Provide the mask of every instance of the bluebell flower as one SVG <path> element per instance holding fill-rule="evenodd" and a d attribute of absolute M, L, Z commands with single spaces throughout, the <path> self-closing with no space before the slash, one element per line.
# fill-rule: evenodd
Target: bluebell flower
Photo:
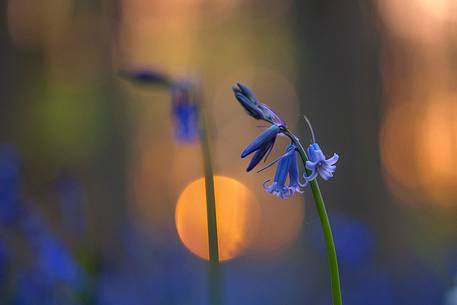
<path fill-rule="evenodd" d="M 258 120 L 264 120 L 273 124 L 286 125 L 284 121 L 271 109 L 266 105 L 262 103 L 257 99 L 252 91 L 246 86 L 240 83 L 236 83 L 238 84 L 232 88 L 234 92 L 236 98 L 246 111 L 251 116 Z"/>
<path fill-rule="evenodd" d="M 162 85 L 171 90 L 171 100 L 172 104 L 171 111 L 172 119 L 174 124 L 175 138 L 180 141 L 185 142 L 193 142 L 199 137 L 198 118 L 199 109 L 195 94 L 195 84 L 187 78 L 175 80 L 170 78 L 163 73 L 153 70 L 137 70 L 127 71 L 123 70 L 118 73 L 128 79 L 135 82 L 148 85 Z"/>
<path fill-rule="evenodd" d="M 75 176 L 68 172 L 69 173 L 61 173 L 58 177 L 56 183 L 56 189 L 60 211 L 60 217 L 63 226 L 71 236 L 79 239 L 82 235 L 85 227 L 85 219 L 83 213 L 83 198 L 84 196 L 83 187 L 80 182 Z"/>
<path fill-rule="evenodd" d="M 263 171 L 279 161 L 273 182 L 268 186 L 266 184 L 272 180 L 266 180 L 263 184 L 263 188 L 268 192 L 282 198 L 286 198 L 297 192 L 303 193 L 302 188 L 319 175 L 326 180 L 330 179 L 336 169 L 335 164 L 339 158 L 336 153 L 332 158 L 326 159 L 319 147 L 315 142 L 315 135 L 312 126 L 306 116 L 304 118 L 310 128 L 313 144 L 308 148 L 307 152 L 309 159 L 304 166 L 311 171 L 310 176 L 303 175 L 305 179 L 305 184 L 302 184 L 299 179 L 300 175 L 297 158 L 298 148 L 300 148 L 300 153 L 306 153 L 301 151 L 302 147 L 298 137 L 289 131 L 285 122 L 272 110 L 267 106 L 259 101 L 251 90 L 242 84 L 238 83 L 233 87 L 235 97 L 249 115 L 258 120 L 264 120 L 272 125 L 264 131 L 251 143 L 241 152 L 242 159 L 251 153 L 255 152 L 247 168 L 248 172 L 252 170 L 262 159 L 266 159 L 274 146 L 277 135 L 282 134 L 288 137 L 292 143 L 288 146 L 284 155 L 259 171 Z M 287 178 L 289 179 L 289 185 L 285 186 Z"/>
<path fill-rule="evenodd" d="M 15 284 L 14 295 L 12 299 L 12 304 L 17 305 L 42 304 L 52 304 L 53 298 L 52 292 L 52 288 L 43 281 L 40 274 L 35 272 L 29 271 L 21 271 L 16 274 Z"/>
<path fill-rule="evenodd" d="M 199 137 L 198 114 L 198 108 L 193 91 L 192 84 L 189 82 L 182 81 L 174 84 L 172 88 L 172 113 L 174 124 L 176 138 L 181 141 L 186 142 L 193 142 Z"/>
<path fill-rule="evenodd" d="M 303 175 L 307 183 L 315 179 L 319 174 L 324 180 L 328 180 L 333 177 L 333 173 L 335 172 L 336 168 L 334 164 L 338 161 L 339 157 L 336 153 L 330 158 L 326 159 L 318 144 L 314 143 L 308 147 L 307 152 L 309 160 L 306 163 L 305 167 L 312 172 L 309 176 Z"/>
<path fill-rule="evenodd" d="M 119 75 L 129 79 L 136 82 L 146 84 L 154 84 L 167 85 L 171 85 L 171 82 L 168 77 L 164 75 L 164 74 L 157 71 L 152 70 L 148 70 L 142 69 L 144 70 L 134 70 L 130 71 L 124 70 L 119 71 Z"/>
<path fill-rule="evenodd" d="M 20 187 L 20 159 L 17 152 L 13 146 L 5 145 L 0 147 L 0 224 L 5 224 L 9 225 L 16 221 L 19 215 Z"/>
<path fill-rule="evenodd" d="M 281 198 L 286 198 L 291 196 L 296 192 L 303 193 L 300 187 L 304 186 L 299 182 L 298 168 L 298 164 L 296 158 L 296 147 L 293 143 L 288 145 L 286 149 L 285 154 L 271 164 L 279 162 L 277 168 L 274 178 L 273 182 L 268 186 L 265 185 L 272 180 L 266 180 L 263 184 L 263 188 L 268 192 L 272 194 Z M 285 185 L 288 175 L 289 177 L 289 186 Z M 272 165 L 270 164 L 267 168 Z"/>
<path fill-rule="evenodd" d="M 45 280 L 52 285 L 56 285 L 58 283 L 64 283 L 75 289 L 79 289 L 82 287 L 84 280 L 84 274 L 82 269 L 68 250 L 56 239 L 50 234 L 46 232 L 41 234 L 34 242 L 32 246 L 37 259 L 36 263 L 37 270 L 41 273 L 43 280 Z"/>
<path fill-rule="evenodd" d="M 334 240 L 340 260 L 349 267 L 354 266 L 370 265 L 372 262 L 374 252 L 377 242 L 374 235 L 369 226 L 358 219 L 349 215 L 338 213 L 334 213 L 331 209 L 327 212 L 332 219 L 332 227 L 334 230 Z M 313 245 L 324 254 L 326 250 L 326 246 L 322 236 L 320 225 L 316 222 L 310 229 Z"/>
<path fill-rule="evenodd" d="M 264 131 L 252 142 L 243 150 L 241 154 L 241 158 L 243 158 L 255 151 L 255 153 L 248 166 L 246 170 L 249 172 L 271 151 L 274 145 L 276 138 L 278 134 L 281 130 L 281 126 L 277 125 L 272 125 Z"/>
<path fill-rule="evenodd" d="M 34 253 L 34 263 L 35 271 L 41 275 L 42 281 L 51 286 L 61 283 L 65 284 L 75 289 L 81 289 L 85 279 L 85 274 L 83 270 L 71 253 L 60 240 L 57 239 L 48 229 L 44 219 L 37 211 L 29 207 L 22 216 L 19 224 L 19 228 L 24 235 L 32 253 Z"/>

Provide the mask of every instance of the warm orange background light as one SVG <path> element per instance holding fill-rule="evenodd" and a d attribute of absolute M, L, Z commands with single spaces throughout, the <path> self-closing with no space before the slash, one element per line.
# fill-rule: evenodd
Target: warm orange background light
<path fill-rule="evenodd" d="M 74 1 L 70 0 L 26 1 L 28 0 L 9 0 L 7 10 L 7 24 L 9 33 L 14 43 L 19 46 L 36 47 L 42 47 L 51 45 L 65 37 L 66 31 L 74 20 L 71 19 L 74 8 Z"/>
<path fill-rule="evenodd" d="M 440 40 L 445 39 L 448 29 L 455 26 L 455 12 L 456 8 L 455 1 L 451 0 L 415 0 L 411 1 L 391 0 L 377 0 L 380 16 L 387 28 L 400 37 L 417 42 L 422 42 L 436 44 Z"/>
<path fill-rule="evenodd" d="M 382 160 L 388 176 L 388 184 L 397 195 L 406 202 L 414 202 L 426 200 L 445 206 L 455 206 L 456 201 L 455 190 L 457 186 L 457 175 L 453 158 L 457 153 L 457 97 L 451 94 L 445 94 L 441 93 L 428 100 L 417 103 L 407 103 L 397 104 L 387 114 L 382 127 L 381 138 L 381 143 Z"/>
<path fill-rule="evenodd" d="M 302 229 L 305 212 L 305 206 L 301 195 L 297 195 L 286 200 L 276 198 L 265 192 L 265 196 L 269 196 L 267 200 L 262 200 L 262 217 L 258 232 L 250 247 L 252 252 L 262 254 L 262 256 L 270 256 L 279 254 L 293 244 L 298 237 Z"/>
<path fill-rule="evenodd" d="M 222 261 L 230 259 L 240 255 L 245 250 L 256 233 L 259 221 L 259 207 L 253 194 L 241 183 L 234 179 L 226 177 L 216 176 L 215 179 L 216 206 L 219 247 L 219 256 Z M 206 213 L 206 205 L 205 182 L 204 178 L 200 178 L 187 186 L 181 194 L 178 200 L 175 216 L 176 222 L 176 227 L 180 238 L 184 244 L 191 252 L 204 259 L 208 259 L 208 237 Z"/>

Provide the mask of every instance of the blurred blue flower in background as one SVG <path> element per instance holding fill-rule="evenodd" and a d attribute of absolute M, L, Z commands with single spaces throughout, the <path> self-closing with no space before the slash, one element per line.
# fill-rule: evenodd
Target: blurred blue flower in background
<path fill-rule="evenodd" d="M 395 279 L 396 301 L 397 304 L 412 304 L 419 305 L 442 304 L 446 288 L 444 282 L 444 278 L 440 277 L 435 270 L 435 266 L 429 266 L 417 260 L 417 258 L 409 257 L 407 262 L 403 263 L 401 267 L 396 270 L 397 274 Z"/>
<path fill-rule="evenodd" d="M 2 286 L 7 279 L 8 265 L 8 250 L 6 242 L 2 239 L 0 237 L 0 293 L 2 289 L 1 284 Z"/>
<path fill-rule="evenodd" d="M 20 194 L 20 158 L 13 146 L 1 146 L 0 151 L 0 218 L 1 224 L 8 225 L 8 229 L 14 234 L 19 233 L 28 249 L 25 253 L 30 253 L 25 256 L 27 261 L 20 264 L 22 270 L 15 274 L 7 274 L 7 257 L 8 246 L 6 241 L 0 238 L 0 280 L 14 280 L 15 293 L 13 297 L 14 304 L 20 305 L 24 304 L 55 304 L 55 292 L 58 287 L 64 286 L 76 293 L 83 289 L 85 278 L 84 272 L 62 242 L 49 230 L 45 220 L 35 208 L 33 204 L 25 202 Z M 60 199 L 65 202 L 66 207 L 73 208 L 80 205 L 80 190 L 78 184 L 70 179 L 62 179 L 58 185 Z M 72 218 L 76 216 L 74 211 L 68 211 Z M 20 261 L 23 255 L 14 255 Z M 65 298 L 57 302 L 61 305 Z"/>
<path fill-rule="evenodd" d="M 56 238 L 48 229 L 44 220 L 39 213 L 28 205 L 27 209 L 25 209 L 22 215 L 19 228 L 24 236 L 31 253 L 33 253 L 32 262 L 32 272 L 38 274 L 41 280 L 42 284 L 48 287 L 55 287 L 59 285 L 64 285 L 76 291 L 80 291 L 84 286 L 86 280 L 84 271 L 63 243 Z"/>
<path fill-rule="evenodd" d="M 52 236 L 48 234 L 41 234 L 35 241 L 33 247 L 37 253 L 36 261 L 39 272 L 43 275 L 43 279 L 53 285 L 61 283 L 71 286 L 72 288 L 79 289 L 83 287 L 83 272 L 67 249 L 57 240 Z"/>
<path fill-rule="evenodd" d="M 56 189 L 60 211 L 60 216 L 62 223 L 62 228 L 69 232 L 72 238 L 78 239 L 81 238 L 85 227 L 85 221 L 83 211 L 83 188 L 79 180 L 73 175 L 67 172 L 66 172 L 59 175 L 56 181 Z"/>
<path fill-rule="evenodd" d="M 206 288 L 205 284 L 207 276 L 205 262 L 189 254 L 187 250 L 181 246 L 179 240 L 170 239 L 165 243 L 157 241 L 150 233 L 146 234 L 136 227 L 127 224 L 120 233 L 121 245 L 118 257 L 113 261 L 105 265 L 98 279 L 96 295 L 97 304 L 104 305 L 128 305 L 133 304 L 138 305 L 161 304 L 177 305 L 186 304 L 193 304 L 206 305 Z"/>
<path fill-rule="evenodd" d="M 199 136 L 198 107 L 194 90 L 193 85 L 190 81 L 184 80 L 183 81 L 179 81 L 173 84 L 171 91 L 172 97 L 172 114 L 175 131 L 175 136 L 177 140 L 188 143 L 191 143 L 197 140 Z"/>
<path fill-rule="evenodd" d="M 444 298 L 444 305 L 457 305 L 457 274 L 456 274 L 454 282 L 454 287 L 452 287 L 445 293 Z"/>
<path fill-rule="evenodd" d="M 0 146 L 0 224 L 11 224 L 17 219 L 19 211 L 19 205 L 20 195 L 19 191 L 20 185 L 20 166 L 18 153 L 16 151 L 13 146 L 5 145 Z"/>
<path fill-rule="evenodd" d="M 51 301 L 53 297 L 49 286 L 42 280 L 41 275 L 33 272 L 29 272 L 21 271 L 16 275 L 15 288 L 15 292 L 13 300 L 13 305 L 50 305 L 55 303 Z"/>
<path fill-rule="evenodd" d="M 279 305 L 284 304 L 312 304 L 312 302 L 308 302 L 312 295 L 312 284 L 315 283 L 315 278 L 311 276 L 303 276 L 303 272 L 309 272 L 303 261 L 291 259 L 289 255 L 295 255 L 291 253 L 287 255 L 283 256 L 282 255 L 276 256 L 272 259 L 259 260 L 255 259 L 243 261 L 234 261 L 230 263 L 230 268 L 224 269 L 224 284 L 226 292 L 224 305 L 240 305 L 244 304 L 255 305 L 275 304 Z"/>
<path fill-rule="evenodd" d="M 329 213 L 332 218 L 332 226 L 334 229 L 334 239 L 338 253 L 339 260 L 342 262 L 342 267 L 347 264 L 352 266 L 357 265 L 359 266 L 365 262 L 373 258 L 376 242 L 374 235 L 368 226 L 359 220 L 353 217 L 339 213 Z M 312 243 L 320 252 L 325 253 L 325 244 L 320 227 L 319 223 L 315 223 L 312 229 Z"/>
<path fill-rule="evenodd" d="M 386 273 L 381 270 L 374 270 L 368 266 L 369 270 L 360 270 L 356 271 L 363 274 L 358 274 L 351 282 L 344 282 L 346 288 L 343 296 L 346 304 L 357 305 L 379 305 L 402 304 L 415 304 L 413 303 L 398 303 L 394 302 L 395 296 L 392 280 Z M 322 304 L 329 303 L 328 301 L 326 302 L 322 302 Z"/>
<path fill-rule="evenodd" d="M 136 82 L 151 85 L 157 84 L 161 85 L 165 85 L 169 86 L 171 82 L 163 73 L 153 70 L 143 69 L 138 70 L 123 70 L 119 71 L 119 75 L 126 78 Z"/>
<path fill-rule="evenodd" d="M 45 225 L 44 221 L 41 216 L 37 214 L 35 210 L 31 206 L 34 204 L 30 203 L 23 203 L 22 214 L 21 212 L 21 217 L 18 222 L 18 229 L 23 236 L 30 239 L 34 237 L 35 233 L 40 234 Z"/>
<path fill-rule="evenodd" d="M 453 286 L 445 293 L 444 298 L 444 305 L 457 305 L 457 272 L 454 276 Z"/>
<path fill-rule="evenodd" d="M 143 70 L 123 70 L 119 72 L 120 75 L 135 82 L 150 85 L 162 85 L 171 90 L 171 112 L 175 133 L 175 137 L 178 141 L 186 143 L 192 143 L 199 139 L 199 107 L 198 107 L 196 82 L 190 78 L 174 79 L 170 78 L 163 73 L 153 70 L 141 69 Z"/>

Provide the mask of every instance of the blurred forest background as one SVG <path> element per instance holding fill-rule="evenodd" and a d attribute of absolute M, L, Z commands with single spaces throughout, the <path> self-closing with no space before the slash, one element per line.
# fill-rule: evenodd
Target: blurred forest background
<path fill-rule="evenodd" d="M 329 209 L 339 255 L 344 304 L 377 304 L 457 305 L 457 83 L 457 2 L 452 0 L 382 0 L 360 1 L 300 0 L 49 0 L 37 1 L 5 0 L 1 2 L 0 56 L 0 304 L 31 305 L 66 304 L 128 305 L 156 304 L 197 305 L 207 304 L 207 249 L 202 214 L 204 202 L 195 199 L 202 194 L 203 165 L 198 139 L 183 141 L 179 134 L 181 119 L 190 117 L 174 105 L 172 94 L 160 87 L 131 82 L 118 76 L 120 70 L 148 69 L 162 72 L 173 78 L 196 80 L 209 117 L 213 158 L 221 221 L 221 250 L 227 259 L 223 264 L 223 304 L 331 304 L 327 262 L 321 230 L 310 192 L 285 201 L 266 194 L 260 186 L 273 173 L 247 174 L 238 153 L 261 131 L 236 102 L 230 87 L 238 81 L 252 87 L 261 101 L 272 106 L 308 144 L 310 140 L 302 115 L 310 117 L 324 152 L 341 155 L 335 180 L 320 184 Z M 274 150 L 272 159 L 282 152 Z"/>

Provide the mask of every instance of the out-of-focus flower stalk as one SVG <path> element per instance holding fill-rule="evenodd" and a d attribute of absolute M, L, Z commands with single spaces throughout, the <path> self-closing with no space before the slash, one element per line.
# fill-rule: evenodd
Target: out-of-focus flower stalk
<path fill-rule="evenodd" d="M 211 150 L 208 121 L 206 115 L 206 108 L 198 90 L 197 85 L 192 79 L 176 80 L 168 77 L 162 73 L 156 71 L 146 70 L 139 71 L 122 71 L 120 75 L 136 82 L 148 85 L 164 85 L 174 94 L 173 103 L 177 103 L 183 93 L 185 96 L 187 105 L 190 98 L 196 107 L 191 109 L 196 109 L 198 119 L 200 143 L 203 159 L 205 182 L 206 205 L 207 211 L 207 221 L 209 252 L 209 273 L 208 282 L 210 305 L 222 305 L 221 288 L 221 278 L 219 254 L 217 226 L 215 190 L 214 185 L 214 176 L 212 164 Z M 191 125 L 193 117 L 189 118 L 187 113 L 185 116 L 187 120 L 185 124 Z M 182 135 L 191 135 L 189 141 L 193 139 L 192 132 L 186 131 Z M 177 115 L 177 121 L 182 117 L 178 111 L 174 111 Z"/>
<path fill-rule="evenodd" d="M 222 301 L 221 292 L 221 276 L 219 256 L 218 237 L 217 225 L 215 192 L 214 183 L 214 176 L 212 164 L 211 149 L 208 124 L 206 116 L 206 109 L 204 104 L 200 98 L 198 100 L 200 104 L 198 108 L 200 112 L 199 114 L 200 122 L 200 140 L 203 158 L 205 178 L 205 185 L 206 199 L 208 232 L 209 252 L 209 258 L 210 262 L 209 271 L 209 289 L 210 305 L 220 305 Z"/>

